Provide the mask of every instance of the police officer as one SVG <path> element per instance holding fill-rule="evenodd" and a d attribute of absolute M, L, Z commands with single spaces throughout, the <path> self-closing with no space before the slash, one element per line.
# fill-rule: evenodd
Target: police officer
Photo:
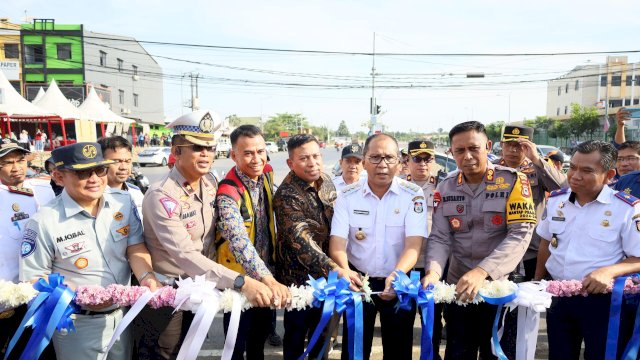
<path fill-rule="evenodd" d="M 3 139 L 0 148 L 0 215 L 2 213 L 0 239 L 0 280 L 16 283 L 19 277 L 18 275 L 20 246 L 25 226 L 30 217 L 34 215 L 41 206 L 52 200 L 55 196 L 49 184 L 43 180 L 25 180 L 27 171 L 27 156 L 30 152 L 22 147 L 15 141 L 8 139 Z M 0 326 L 3 330 L 0 334 L 0 354 L 4 355 L 5 346 L 18 327 L 26 311 L 26 304 L 17 308 L 4 308 L 0 305 Z M 46 351 L 42 354 L 42 358 L 48 358 L 55 357 L 52 347 L 48 347 Z M 12 355 L 20 353 L 26 342 L 18 344 Z"/>
<path fill-rule="evenodd" d="M 607 337 L 611 295 L 606 293 L 614 278 L 640 272 L 640 200 L 623 192 L 612 190 L 607 184 L 615 173 L 614 166 L 617 152 L 611 143 L 595 140 L 584 142 L 577 146 L 568 175 L 570 187 L 552 192 L 537 231 L 542 239 L 535 278 L 542 279 L 547 273 L 555 280 L 582 280 L 582 287 L 588 292 L 589 296 L 555 297 L 547 313 L 547 328 L 549 347 L 549 359 L 577 359 L 580 355 L 581 344 L 584 339 L 584 359 L 604 359 Z M 621 354 L 629 338 L 632 323 L 637 305 L 625 304 L 622 309 L 618 355 Z"/>
<path fill-rule="evenodd" d="M 128 140 L 120 136 L 110 136 L 112 137 L 101 138 L 98 142 L 100 145 L 105 159 L 115 161 L 109 166 L 109 170 L 107 176 L 108 186 L 116 190 L 129 192 L 135 205 L 140 214 L 142 209 L 143 194 L 139 187 L 126 181 L 131 177 L 132 165 L 132 145 Z"/>
<path fill-rule="evenodd" d="M 27 223 L 21 245 L 20 281 L 32 281 L 52 273 L 60 273 L 71 288 L 81 285 L 96 285 L 107 286 L 111 284 L 129 285 L 132 271 L 142 284 L 150 286 L 153 291 L 158 284 L 152 277 L 148 277 L 152 270 L 148 251 L 143 241 L 141 223 L 129 195 L 105 189 L 107 185 L 106 174 L 111 160 L 104 160 L 98 143 L 83 142 L 55 149 L 52 153 L 57 167 L 53 175 L 65 188 L 60 196 L 41 208 Z M 84 308 L 77 314 L 72 315 L 76 331 L 64 335 L 58 332 L 53 335 L 53 343 L 58 357 L 62 359 L 80 358 L 85 359 L 102 359 L 107 345 L 126 310 L 109 302 Z M 126 330 L 109 352 L 109 359 L 129 359 L 131 355 L 130 333 Z"/>
<path fill-rule="evenodd" d="M 502 148 L 502 158 L 493 163 L 513 168 L 527 176 L 532 190 L 532 196 L 536 209 L 537 219 L 540 220 L 546 203 L 546 193 L 566 186 L 566 175 L 540 157 L 533 139 L 534 129 L 530 127 L 514 125 L 509 125 L 504 128 L 501 144 Z M 537 252 L 540 241 L 540 237 L 534 232 L 528 249 L 524 257 L 524 262 L 525 281 L 531 280 L 535 274 Z"/>
<path fill-rule="evenodd" d="M 361 145 L 354 144 L 343 147 L 341 158 L 339 162 L 342 174 L 334 178 L 333 181 L 335 187 L 338 192 L 346 186 L 359 181 L 363 171 L 362 159 L 363 160 Z"/>
<path fill-rule="evenodd" d="M 530 241 L 536 218 L 528 177 L 514 169 L 488 163 L 487 153 L 491 147 L 483 125 L 475 120 L 455 125 L 450 132 L 451 150 L 459 169 L 448 176 L 438 186 L 434 198 L 435 208 L 431 232 L 427 241 L 424 286 L 439 281 L 445 265 L 449 261 L 447 282 L 455 284 L 458 300 L 465 302 L 473 299 L 486 279 L 498 280 L 506 278 L 519 264 Z M 491 329 L 497 307 L 483 303 L 472 306 L 446 305 L 444 313 L 447 326 L 447 343 L 445 359 L 476 359 L 480 350 L 480 358 L 491 358 Z M 506 349 L 505 352 L 513 353 L 515 349 Z"/>
<path fill-rule="evenodd" d="M 200 110 L 180 117 L 168 125 L 174 132 L 171 151 L 176 160 L 173 168 L 165 178 L 148 190 L 143 201 L 144 235 L 156 271 L 161 274 L 160 279 L 171 284 L 175 279 L 205 275 L 208 280 L 215 281 L 220 289 L 231 288 L 241 291 L 252 303 L 262 306 L 269 306 L 270 297 L 266 286 L 210 260 L 216 254 L 210 254 L 214 240 L 216 219 L 215 204 L 217 185 L 214 177 L 209 172 L 213 160 L 215 147 L 214 132 L 222 125 L 218 115 L 208 110 Z M 191 313 L 166 308 L 155 310 L 144 309 L 134 323 L 134 333 L 139 359 L 160 358 L 168 359 L 177 354 L 178 346 L 193 318 Z"/>
<path fill-rule="evenodd" d="M 424 194 L 418 186 L 395 176 L 399 168 L 398 147 L 396 140 L 388 134 L 375 134 L 366 139 L 364 150 L 364 167 L 368 175 L 366 180 L 345 187 L 336 200 L 331 228 L 330 255 L 337 265 L 340 276 L 349 278 L 354 289 L 361 285 L 360 274 L 370 275 L 370 286 L 373 291 L 384 291 L 379 296 L 375 296 L 372 303 L 363 304 L 364 311 L 363 332 L 363 359 L 369 359 L 376 316 L 379 312 L 382 329 L 383 358 L 412 359 L 413 326 L 415 318 L 415 310 L 397 310 L 391 283 L 395 277 L 395 269 L 408 273 L 415 266 L 423 240 L 428 234 Z M 346 327 L 343 331 L 343 344 L 349 344 Z M 349 350 L 343 347 L 342 359 L 349 358 Z"/>

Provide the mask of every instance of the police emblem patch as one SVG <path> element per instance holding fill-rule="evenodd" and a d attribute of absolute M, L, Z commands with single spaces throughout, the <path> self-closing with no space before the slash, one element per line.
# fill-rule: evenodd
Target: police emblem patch
<path fill-rule="evenodd" d="M 21 257 L 24 258 L 32 255 L 36 248 L 36 244 L 35 240 L 36 240 L 38 235 L 35 231 L 30 229 L 26 229 L 24 233 L 21 245 Z"/>
<path fill-rule="evenodd" d="M 116 212 L 113 216 L 114 220 L 119 221 L 123 220 L 124 216 L 122 212 Z"/>
<path fill-rule="evenodd" d="M 130 226 L 131 225 L 127 225 L 115 231 L 122 235 L 127 236 L 129 234 Z"/>
<path fill-rule="evenodd" d="M 456 211 L 460 214 L 462 214 L 464 211 L 464 206 L 463 204 L 460 204 L 456 205 Z"/>
<path fill-rule="evenodd" d="M 442 197 L 441 194 L 437 191 L 436 191 L 433 196 L 433 207 L 436 208 L 438 207 L 439 203 L 443 202 L 442 201 Z"/>
<path fill-rule="evenodd" d="M 97 153 L 97 150 L 95 146 L 93 145 L 85 145 L 82 150 L 82 154 L 87 158 L 91 159 L 96 157 Z"/>
<path fill-rule="evenodd" d="M 74 254 L 84 250 L 85 246 L 85 242 L 83 241 L 84 242 L 79 242 L 73 243 L 67 246 L 65 246 L 65 249 L 69 251 L 72 254 Z M 62 254 L 65 255 L 67 254 Z"/>
<path fill-rule="evenodd" d="M 168 217 L 172 217 L 175 211 L 178 204 L 174 199 L 168 197 L 164 197 L 159 200 L 161 204 L 166 212 Z"/>
<path fill-rule="evenodd" d="M 418 213 L 422 213 L 423 211 L 423 203 L 419 201 L 415 201 L 417 202 L 414 202 L 414 212 Z"/>
<path fill-rule="evenodd" d="M 202 118 L 200 121 L 199 126 L 200 130 L 204 133 L 211 133 L 213 130 L 213 120 L 210 114 L 207 112 Z"/>
<path fill-rule="evenodd" d="M 494 215 L 491 220 L 494 225 L 502 225 L 504 221 L 504 218 L 500 215 Z"/>
<path fill-rule="evenodd" d="M 74 263 L 75 266 L 79 269 L 83 269 L 87 267 L 88 265 L 88 259 L 83 257 L 82 258 L 78 258 Z"/>
<path fill-rule="evenodd" d="M 451 228 L 454 230 L 459 230 L 461 227 L 462 223 L 460 219 L 456 217 L 454 217 L 449 220 Z"/>

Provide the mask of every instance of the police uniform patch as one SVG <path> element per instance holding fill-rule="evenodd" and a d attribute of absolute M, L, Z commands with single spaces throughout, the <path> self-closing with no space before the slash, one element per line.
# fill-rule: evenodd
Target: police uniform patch
<path fill-rule="evenodd" d="M 194 221 L 189 221 L 185 226 L 187 230 L 194 228 L 196 226 L 196 222 Z"/>
<path fill-rule="evenodd" d="M 442 201 L 442 197 L 440 193 L 441 192 L 436 191 L 433 196 L 433 207 L 436 208 L 438 207 L 439 203 L 443 202 Z"/>
<path fill-rule="evenodd" d="M 492 169 L 488 169 L 486 175 L 486 180 L 489 181 L 494 181 L 494 170 Z"/>
<path fill-rule="evenodd" d="M 459 230 L 461 227 L 462 223 L 460 219 L 456 217 L 454 217 L 449 220 L 450 225 L 453 230 Z"/>
<path fill-rule="evenodd" d="M 418 213 L 422 213 L 423 211 L 423 203 L 421 201 L 418 201 L 414 202 L 414 212 Z"/>
<path fill-rule="evenodd" d="M 414 202 L 418 200 L 424 200 L 424 196 L 417 196 L 413 198 L 412 201 Z"/>
<path fill-rule="evenodd" d="M 21 245 L 21 257 L 24 258 L 29 256 L 33 254 L 36 248 L 36 240 L 38 235 L 37 232 L 31 229 L 26 229 L 24 233 Z"/>
<path fill-rule="evenodd" d="M 18 203 L 13 203 L 12 205 L 12 209 L 15 213 L 16 212 L 20 211 L 20 207 Z"/>
<path fill-rule="evenodd" d="M 87 267 L 88 265 L 88 259 L 83 257 L 79 258 L 74 262 L 74 264 L 78 269 L 83 269 Z"/>
<path fill-rule="evenodd" d="M 526 175 L 522 174 L 518 174 L 518 176 L 522 185 L 521 188 L 521 192 L 522 196 L 527 198 L 531 196 L 531 192 L 530 185 L 529 181 Z"/>
<path fill-rule="evenodd" d="M 456 206 L 456 211 L 461 214 L 464 212 L 464 206 L 463 204 L 459 204 L 457 205 Z"/>
<path fill-rule="evenodd" d="M 183 202 L 181 205 L 182 210 L 188 210 L 190 208 L 190 204 L 187 202 Z"/>
<path fill-rule="evenodd" d="M 115 219 L 113 220 L 119 221 L 123 220 L 124 216 L 122 212 L 116 212 L 113 217 Z"/>
<path fill-rule="evenodd" d="M 131 225 L 127 225 L 121 228 L 116 230 L 116 232 L 120 233 L 122 235 L 127 236 L 129 234 L 130 226 Z"/>
<path fill-rule="evenodd" d="M 494 215 L 491 220 L 494 225 L 502 225 L 504 221 L 504 218 L 500 215 Z"/>
<path fill-rule="evenodd" d="M 85 242 L 83 241 L 81 242 L 79 242 L 73 243 L 67 246 L 65 246 L 65 249 L 69 251 L 72 255 L 73 254 L 77 253 L 85 249 Z M 67 254 L 62 254 L 65 255 Z"/>
<path fill-rule="evenodd" d="M 168 197 L 164 197 L 159 200 L 162 206 L 166 212 L 168 217 L 172 217 L 175 211 L 178 204 L 174 199 Z"/>

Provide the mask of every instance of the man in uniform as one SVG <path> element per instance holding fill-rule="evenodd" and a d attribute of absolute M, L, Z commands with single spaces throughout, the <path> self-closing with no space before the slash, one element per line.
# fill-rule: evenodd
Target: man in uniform
<path fill-rule="evenodd" d="M 410 172 L 409 167 L 409 155 L 407 150 L 403 148 L 399 150 L 400 154 L 400 170 L 397 172 L 397 176 L 401 178 L 406 180 L 407 176 L 409 176 Z"/>
<path fill-rule="evenodd" d="M 208 280 L 216 282 L 219 289 L 232 288 L 242 292 L 251 303 L 263 306 L 270 305 L 271 293 L 267 287 L 219 264 L 207 257 L 214 240 L 216 219 L 215 204 L 217 185 L 209 171 L 214 155 L 215 145 L 213 132 L 221 125 L 218 115 L 207 110 L 200 110 L 180 117 L 167 126 L 174 129 L 171 151 L 176 160 L 174 167 L 165 178 L 148 190 L 143 201 L 144 227 L 144 237 L 150 252 L 155 270 L 166 283 L 173 283 L 174 279 L 205 275 Z M 145 310 L 138 317 L 134 325 L 139 357 L 143 359 L 170 358 L 176 355 L 193 317 L 193 313 L 181 311 L 173 312 L 172 307 L 155 310 Z"/>
<path fill-rule="evenodd" d="M 346 186 L 359 181 L 363 170 L 362 159 L 362 148 L 357 144 L 351 144 L 353 145 L 348 145 L 343 148 L 341 158 L 339 162 L 342 173 L 341 175 L 334 178 L 333 181 L 335 187 L 338 192 Z"/>
<path fill-rule="evenodd" d="M 456 284 L 457 299 L 464 302 L 474 299 L 486 279 L 497 280 L 505 279 L 519 264 L 529 244 L 536 220 L 536 215 L 528 177 L 514 169 L 488 163 L 487 153 L 491 147 L 483 125 L 475 120 L 455 125 L 449 133 L 452 153 L 459 169 L 447 177 L 438 185 L 434 200 L 436 207 L 433 217 L 432 230 L 427 241 L 424 286 L 439 281 L 445 265 L 449 261 L 447 283 Z M 476 359 L 480 350 L 480 358 L 491 358 L 491 333 L 496 307 L 483 303 L 466 307 L 454 304 L 445 305 L 445 318 L 447 325 L 447 343 L 445 359 Z M 504 352 L 513 355 L 515 349 L 506 348 Z"/>
<path fill-rule="evenodd" d="M 561 172 L 563 171 L 564 158 L 564 154 L 561 151 L 557 150 L 553 150 L 549 152 L 548 152 L 545 158 L 547 161 L 551 162 L 552 166 L 557 170 Z"/>
<path fill-rule="evenodd" d="M 549 347 L 549 359 L 578 359 L 581 351 L 581 344 L 584 339 L 584 359 L 605 359 L 611 295 L 606 293 L 614 278 L 640 272 L 640 200 L 623 192 L 612 190 L 607 184 L 615 174 L 616 151 L 611 143 L 595 140 L 581 143 L 572 158 L 568 177 L 570 187 L 551 193 L 547 207 L 537 230 L 542 238 L 535 279 L 543 279 L 548 273 L 553 280 L 581 280 L 583 288 L 589 296 L 555 297 L 547 313 L 547 328 Z M 622 353 L 631 333 L 637 305 L 626 304 L 622 307 L 620 336 L 618 342 L 618 356 Z"/>
<path fill-rule="evenodd" d="M 18 275 L 20 247 L 24 230 L 27 222 L 40 208 L 55 197 L 50 185 L 42 180 L 25 180 L 27 171 L 27 156 L 30 152 L 22 147 L 15 141 L 8 139 L 3 139 L 0 146 L 0 212 L 3 216 L 2 232 L 0 232 L 0 279 L 9 282 L 18 283 Z M 6 345 L 18 328 L 28 306 L 24 305 L 13 309 L 0 306 L 0 326 L 3 330 L 0 334 L 0 355 L 4 356 L 4 350 Z M 41 357 L 44 359 L 55 358 L 52 347 L 48 347 Z M 12 354 L 19 354 L 26 344 L 27 337 L 24 342 L 19 342 Z"/>
<path fill-rule="evenodd" d="M 338 265 L 328 256 L 330 231 L 336 193 L 331 179 L 322 172 L 323 168 L 322 156 L 318 142 L 312 135 L 300 134 L 290 138 L 287 145 L 289 153 L 287 163 L 291 170 L 280 185 L 274 197 L 274 211 L 276 215 L 278 232 L 276 246 L 276 278 L 284 284 L 305 285 L 311 275 L 314 278 L 325 277 Z M 285 311 L 284 318 L 284 359 L 297 359 L 304 353 L 306 335 L 314 331 L 321 317 L 321 308 Z M 310 354 L 310 358 L 317 358 L 324 343 L 322 336 Z M 359 145 L 348 145 L 343 150 L 355 147 Z M 326 348 L 325 357 L 329 354 Z"/>
<path fill-rule="evenodd" d="M 533 139 L 534 129 L 530 127 L 514 125 L 505 126 L 501 143 L 502 147 L 502 158 L 493 163 L 512 168 L 526 175 L 529 181 L 532 191 L 532 196 L 536 210 L 537 219 L 540 220 L 546 203 L 546 193 L 566 186 L 566 175 L 540 157 Z M 535 271 L 540 237 L 534 232 L 528 249 L 524 257 L 524 280 L 528 281 L 533 278 Z"/>
<path fill-rule="evenodd" d="M 219 214 L 215 246 L 218 262 L 232 270 L 248 275 L 247 277 L 261 282 L 267 286 L 275 307 L 284 306 L 290 299 L 289 289 L 277 281 L 272 274 L 275 258 L 275 220 L 272 201 L 273 187 L 273 170 L 267 162 L 266 144 L 259 128 L 252 125 L 241 125 L 231 133 L 230 138 L 232 146 L 231 157 L 236 165 L 228 171 L 226 178 L 221 181 L 216 204 Z M 264 344 L 272 328 L 272 309 L 251 308 L 242 313 L 232 359 L 243 359 L 245 351 L 248 359 L 260 359 L 264 357 Z M 224 316 L 224 327 L 226 333 L 230 317 L 229 313 Z"/>
<path fill-rule="evenodd" d="M 116 190 L 129 192 L 135 205 L 140 214 L 142 209 L 143 194 L 139 187 L 127 182 L 131 174 L 132 168 L 132 145 L 128 140 L 120 136 L 110 136 L 112 137 L 101 138 L 98 142 L 100 145 L 105 159 L 115 161 L 109 166 L 109 170 L 107 174 L 108 186 Z"/>
<path fill-rule="evenodd" d="M 59 273 L 65 277 L 65 282 L 73 289 L 80 285 L 100 285 L 105 287 L 112 284 L 130 285 L 132 271 L 142 284 L 154 290 L 158 285 L 153 276 L 149 276 L 152 272 L 150 257 L 143 240 L 141 223 L 129 194 L 105 190 L 107 186 L 106 174 L 112 161 L 104 159 L 98 143 L 83 142 L 58 148 L 52 152 L 57 167 L 53 175 L 65 188 L 61 194 L 38 211 L 26 225 L 21 246 L 20 281 L 33 281 L 53 273 Z M 126 310 L 108 302 L 84 308 L 79 313 L 72 315 L 76 331 L 67 334 L 55 333 L 52 338 L 57 356 L 61 359 L 81 358 L 86 359 L 102 359 L 105 355 L 104 351 Z M 130 333 L 125 331 L 109 352 L 109 359 L 129 359 L 131 355 Z"/>
<path fill-rule="evenodd" d="M 428 234 L 424 194 L 418 186 L 395 176 L 399 168 L 398 147 L 396 140 L 388 134 L 375 134 L 366 139 L 364 150 L 364 167 L 368 175 L 366 180 L 345 187 L 336 200 L 331 228 L 330 255 L 339 267 L 340 276 L 349 278 L 353 288 L 361 286 L 360 275 L 369 274 L 370 286 L 373 291 L 384 291 L 378 296 L 374 296 L 373 303 L 364 303 L 363 338 L 363 352 L 365 360 L 370 357 L 376 314 L 380 313 L 384 358 L 412 359 L 413 326 L 415 318 L 415 306 L 410 310 L 396 310 L 392 284 L 396 270 L 408 273 L 415 267 L 423 240 Z M 342 344 L 349 344 L 345 321 Z M 348 359 L 350 350 L 343 346 L 342 359 Z"/>

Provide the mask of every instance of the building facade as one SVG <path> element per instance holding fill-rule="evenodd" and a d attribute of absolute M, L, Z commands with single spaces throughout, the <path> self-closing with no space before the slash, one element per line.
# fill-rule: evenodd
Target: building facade
<path fill-rule="evenodd" d="M 8 18 L 0 18 L 0 69 L 18 92 L 22 94 L 22 80 L 20 34 L 20 25 L 11 23 Z"/>

